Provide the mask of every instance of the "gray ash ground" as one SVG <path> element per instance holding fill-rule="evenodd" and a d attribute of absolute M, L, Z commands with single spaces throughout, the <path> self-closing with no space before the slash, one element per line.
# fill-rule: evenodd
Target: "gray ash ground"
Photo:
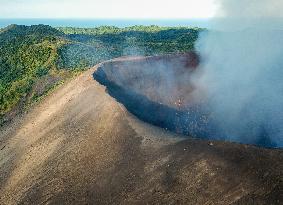
<path fill-rule="evenodd" d="M 107 94 L 104 87 L 93 79 L 93 73 L 97 71 L 98 65 L 62 86 L 44 100 L 21 119 L 0 132 L 0 205 L 22 204 L 121 204 L 176 204 L 193 205 L 214 204 L 224 205 L 229 204 L 238 205 L 242 204 L 281 205 L 283 201 L 283 149 L 269 149 L 235 143 L 191 138 L 184 139 L 184 135 L 178 135 L 139 120 L 114 98 Z M 114 61 L 128 62 L 132 59 L 126 58 Z"/>

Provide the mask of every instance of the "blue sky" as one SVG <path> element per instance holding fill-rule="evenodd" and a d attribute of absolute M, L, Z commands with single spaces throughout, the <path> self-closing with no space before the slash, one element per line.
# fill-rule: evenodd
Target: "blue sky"
<path fill-rule="evenodd" d="M 0 0 L 1 7 L 0 8 L 0 18 L 209 18 L 215 16 L 217 8 L 217 5 L 214 0 Z"/>

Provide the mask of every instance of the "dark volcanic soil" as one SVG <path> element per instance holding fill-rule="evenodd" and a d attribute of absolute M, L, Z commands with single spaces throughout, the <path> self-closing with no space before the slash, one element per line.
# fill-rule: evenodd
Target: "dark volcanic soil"
<path fill-rule="evenodd" d="M 246 145 L 224 142 L 217 142 L 188 138 L 184 140 L 181 135 L 174 134 L 140 121 L 128 112 L 123 105 L 119 103 L 106 92 L 104 87 L 94 80 L 92 76 L 98 65 L 60 88 L 20 121 L 1 131 L 0 136 L 0 204 L 153 204 L 251 204 L 283 204 L 283 151 L 279 149 L 267 149 Z M 126 62 L 130 59 L 116 59 L 117 63 Z"/>

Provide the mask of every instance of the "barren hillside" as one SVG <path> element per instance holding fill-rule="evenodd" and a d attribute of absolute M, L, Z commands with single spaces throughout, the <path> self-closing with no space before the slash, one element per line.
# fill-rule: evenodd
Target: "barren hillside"
<path fill-rule="evenodd" d="M 27 116 L 0 132 L 0 204 L 150 204 L 269 204 L 283 204 L 283 154 L 282 149 L 268 149 L 247 145 L 225 142 L 203 140 L 191 138 L 185 139 L 181 136 L 143 122 L 128 112 L 126 108 L 107 93 L 106 88 L 93 79 L 93 74 L 100 65 L 98 65 L 61 87 L 30 112 Z M 113 65 L 129 59 L 125 58 L 105 63 Z"/>

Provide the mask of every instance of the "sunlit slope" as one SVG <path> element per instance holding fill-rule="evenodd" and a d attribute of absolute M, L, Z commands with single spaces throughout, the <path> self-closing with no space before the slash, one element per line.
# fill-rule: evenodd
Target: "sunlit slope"
<path fill-rule="evenodd" d="M 282 163 L 283 159 L 282 150 L 273 150 L 257 148 L 252 146 L 220 142 L 213 142 L 191 139 L 183 140 L 176 135 L 140 121 L 127 112 L 125 108 L 114 99 L 107 94 L 104 87 L 94 80 L 92 74 L 98 67 L 94 67 L 57 90 L 21 120 L 5 130 L 1 131 L 0 140 L 0 204 L 43 204 L 47 203 L 56 204 L 81 204 L 85 203 L 96 204 L 245 204 L 280 204 L 282 200 Z"/>

